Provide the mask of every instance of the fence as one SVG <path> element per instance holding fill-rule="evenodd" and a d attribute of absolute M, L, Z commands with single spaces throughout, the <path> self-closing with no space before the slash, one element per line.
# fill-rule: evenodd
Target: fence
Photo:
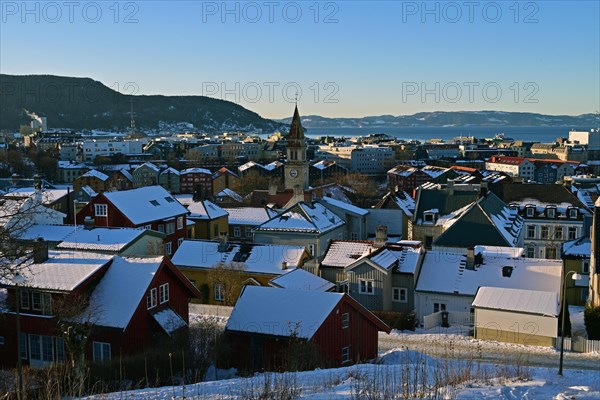
<path fill-rule="evenodd" d="M 460 325 L 461 326 L 473 326 L 473 320 L 471 312 L 464 312 L 448 311 L 448 322 L 450 326 Z M 437 312 L 423 317 L 424 322 L 423 326 L 425 330 L 431 329 L 442 325 L 442 312 Z"/>
<path fill-rule="evenodd" d="M 571 337 L 564 337 L 564 350 L 567 351 L 582 353 L 600 352 L 600 340 L 589 340 L 583 337 L 579 336 L 575 336 Z M 555 348 L 560 351 L 560 345 L 561 341 L 559 336 L 556 340 Z"/>
<path fill-rule="evenodd" d="M 233 307 L 213 305 L 203 304 L 190 303 L 189 310 L 190 314 L 201 315 L 205 315 L 221 317 L 230 317 Z"/>

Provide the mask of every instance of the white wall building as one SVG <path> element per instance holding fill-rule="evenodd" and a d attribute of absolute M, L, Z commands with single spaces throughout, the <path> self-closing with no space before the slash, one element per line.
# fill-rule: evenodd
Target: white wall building
<path fill-rule="evenodd" d="M 112 140 L 92 139 L 84 141 L 82 145 L 83 157 L 83 161 L 93 161 L 96 156 L 111 156 L 119 153 L 124 154 L 143 154 L 143 142 L 139 140 Z"/>

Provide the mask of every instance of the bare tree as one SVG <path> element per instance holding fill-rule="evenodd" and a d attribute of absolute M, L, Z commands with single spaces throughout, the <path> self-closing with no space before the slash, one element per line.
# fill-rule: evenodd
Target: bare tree
<path fill-rule="evenodd" d="M 218 284 L 222 290 L 223 305 L 229 306 L 233 306 L 237 300 L 245 281 L 244 274 L 246 270 L 245 264 L 236 262 L 233 262 L 229 264 L 224 264 L 222 263 L 217 265 L 208 272 L 208 280 L 214 291 Z"/>
<path fill-rule="evenodd" d="M 379 198 L 379 191 L 376 180 L 366 175 L 359 173 L 353 173 L 342 177 L 338 183 L 350 189 L 350 196 L 355 204 L 361 207 L 367 207 L 372 203 L 374 204 Z"/>

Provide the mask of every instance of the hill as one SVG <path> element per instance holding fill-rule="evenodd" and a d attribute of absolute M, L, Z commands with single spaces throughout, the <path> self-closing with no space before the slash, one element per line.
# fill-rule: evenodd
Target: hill
<path fill-rule="evenodd" d="M 31 120 L 28 112 L 47 117 L 49 126 L 74 129 L 93 129 L 126 130 L 130 125 L 130 111 L 132 102 L 137 127 L 145 129 L 157 129 L 160 121 L 170 123 L 186 122 L 193 124 L 198 130 L 209 133 L 227 131 L 250 131 L 261 130 L 269 132 L 283 128 L 281 124 L 265 118 L 232 102 L 201 96 L 126 95 L 109 88 L 102 83 L 89 78 L 77 78 L 46 75 L 25 75 L 21 76 L 0 74 L 0 129 L 9 130 L 17 130 L 21 124 L 28 124 Z"/>

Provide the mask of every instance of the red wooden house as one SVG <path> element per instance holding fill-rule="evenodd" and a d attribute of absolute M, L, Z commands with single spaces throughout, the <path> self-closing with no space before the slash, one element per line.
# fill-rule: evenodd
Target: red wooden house
<path fill-rule="evenodd" d="M 235 357 L 231 361 L 235 367 L 247 370 L 277 369 L 281 362 L 281 351 L 285 349 L 291 336 L 314 343 L 323 362 L 330 367 L 346 365 L 360 361 L 375 358 L 378 353 L 378 331 L 390 332 L 389 327 L 348 295 L 343 293 L 307 291 L 251 286 L 246 286 L 236 304 L 226 326 L 226 333 L 233 344 Z"/>
<path fill-rule="evenodd" d="M 94 325 L 86 344 L 86 358 L 92 361 L 101 362 L 121 356 L 132 355 L 168 340 L 177 331 L 188 326 L 188 301 L 201 295 L 166 257 L 143 258 L 131 258 L 79 252 L 61 252 L 51 251 L 47 260 L 38 259 L 21 273 L 26 281 L 17 288 L 12 282 L 3 282 L 5 298 L 0 303 L 0 337 L 3 343 L 0 347 L 0 366 L 10 368 L 15 366 L 19 352 L 24 364 L 33 367 L 40 367 L 57 362 L 64 362 L 67 349 L 65 341 L 77 324 L 63 323 L 59 328 L 58 321 L 65 308 L 64 304 L 72 304 L 88 297 L 90 305 L 77 311 L 81 322 L 89 322 Z M 16 319 L 16 300 L 20 301 L 20 350 L 17 344 Z"/>
<path fill-rule="evenodd" d="M 186 217 L 188 210 L 160 186 L 149 186 L 136 189 L 102 193 L 95 197 L 83 208 L 77 214 L 77 224 L 92 223 L 96 226 L 107 227 L 126 227 L 150 229 L 165 233 L 165 254 L 169 256 L 175 253 L 180 243 L 187 237 Z"/>

